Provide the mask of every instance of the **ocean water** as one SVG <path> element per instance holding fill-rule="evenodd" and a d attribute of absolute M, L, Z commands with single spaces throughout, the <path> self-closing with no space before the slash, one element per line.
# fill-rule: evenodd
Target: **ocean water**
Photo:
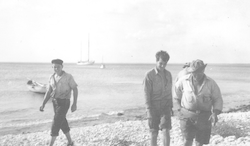
<path fill-rule="evenodd" d="M 154 64 L 107 64 L 105 69 L 100 69 L 100 65 L 96 64 L 92 66 L 79 66 L 75 64 L 64 64 L 64 70 L 73 75 L 74 78 L 78 85 L 79 94 L 78 99 L 78 110 L 72 114 L 69 110 L 67 118 L 76 120 L 85 117 L 97 115 L 101 113 L 107 113 L 111 111 L 119 111 L 128 109 L 144 107 L 143 87 L 142 82 L 146 71 L 147 71 L 155 66 Z M 53 73 L 53 69 L 51 68 L 51 64 L 35 63 L 0 63 L 0 72 L 1 76 L 0 85 L 0 128 L 13 127 L 25 125 L 32 125 L 50 122 L 53 117 L 53 110 L 51 100 L 47 103 L 44 112 L 40 112 L 39 108 L 42 103 L 44 95 L 28 91 L 26 84 L 29 78 L 42 83 L 47 83 L 50 75 Z M 236 107 L 237 105 L 248 104 L 250 100 L 250 64 L 208 64 L 205 73 L 216 81 L 220 88 L 224 99 L 224 110 Z M 165 68 L 169 70 L 174 78 L 182 68 L 182 64 L 170 64 Z"/>

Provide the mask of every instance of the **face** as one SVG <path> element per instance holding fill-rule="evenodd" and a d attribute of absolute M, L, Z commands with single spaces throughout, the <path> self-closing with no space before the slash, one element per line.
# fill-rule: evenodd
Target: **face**
<path fill-rule="evenodd" d="M 202 77 L 203 79 L 204 73 L 204 69 L 203 71 L 195 72 L 192 73 L 193 79 L 198 82 L 201 81 Z"/>
<path fill-rule="evenodd" d="M 55 73 L 60 74 L 62 71 L 63 66 L 59 64 L 53 64 L 52 67 L 53 68 Z"/>
<path fill-rule="evenodd" d="M 163 61 L 161 58 L 156 62 L 156 66 L 158 70 L 163 71 L 165 68 L 167 64 L 167 61 Z"/>

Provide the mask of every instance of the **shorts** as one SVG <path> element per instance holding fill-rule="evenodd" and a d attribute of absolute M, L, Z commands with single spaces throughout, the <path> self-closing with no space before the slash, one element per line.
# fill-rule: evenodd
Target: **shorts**
<path fill-rule="evenodd" d="M 180 127 L 182 134 L 184 138 L 185 139 L 189 141 L 193 141 L 194 137 L 196 141 L 200 143 L 207 144 L 209 143 L 211 132 L 211 122 L 207 119 L 209 118 L 211 114 L 210 112 L 205 112 L 207 113 L 200 113 L 197 120 L 193 120 L 192 118 L 184 118 L 180 119 Z"/>
<path fill-rule="evenodd" d="M 171 123 L 171 108 L 165 107 L 167 108 L 158 109 L 154 109 L 156 108 L 151 109 L 151 118 L 148 118 L 148 124 L 151 131 L 153 130 L 158 131 L 164 129 L 170 130 L 172 128 Z"/>

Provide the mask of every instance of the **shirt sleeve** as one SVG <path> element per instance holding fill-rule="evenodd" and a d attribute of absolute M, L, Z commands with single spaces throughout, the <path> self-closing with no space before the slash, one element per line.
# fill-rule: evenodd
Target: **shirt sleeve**
<path fill-rule="evenodd" d="M 223 101 L 220 89 L 216 83 L 216 82 L 213 81 L 212 90 L 213 107 L 213 110 L 217 110 L 222 111 L 223 105 Z"/>
<path fill-rule="evenodd" d="M 182 98 L 183 91 L 182 93 L 183 88 L 181 80 L 178 80 L 174 85 L 174 90 L 175 94 L 174 98 L 177 100 L 181 100 Z"/>
<path fill-rule="evenodd" d="M 170 92 L 171 96 L 171 104 L 170 105 L 172 109 L 173 107 L 173 97 L 172 88 L 173 82 L 171 73 L 169 73 L 170 75 L 170 85 L 171 91 L 170 89 L 171 94 Z"/>
<path fill-rule="evenodd" d="M 47 88 L 53 87 L 51 86 L 52 84 L 53 76 L 52 74 L 49 78 L 47 86 Z"/>
<path fill-rule="evenodd" d="M 146 74 L 145 78 L 143 82 L 144 90 L 144 94 L 146 107 L 147 109 L 151 108 L 151 101 L 152 87 L 152 81 L 149 77 L 149 74 Z"/>
<path fill-rule="evenodd" d="M 73 88 L 77 87 L 77 85 L 72 75 L 70 75 L 69 78 L 69 85 L 71 89 L 75 89 Z"/>

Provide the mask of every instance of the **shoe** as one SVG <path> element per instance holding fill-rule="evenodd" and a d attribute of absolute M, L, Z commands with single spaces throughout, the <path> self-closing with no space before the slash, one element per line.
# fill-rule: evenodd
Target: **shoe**
<path fill-rule="evenodd" d="M 74 146 L 74 142 L 69 143 L 71 144 L 67 144 L 67 146 Z"/>

